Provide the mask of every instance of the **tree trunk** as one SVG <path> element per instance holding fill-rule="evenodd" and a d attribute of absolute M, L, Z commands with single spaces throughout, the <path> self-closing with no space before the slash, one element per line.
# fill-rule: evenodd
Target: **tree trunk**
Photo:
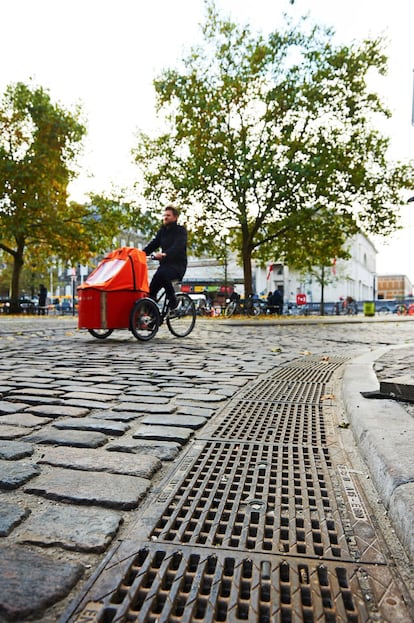
<path fill-rule="evenodd" d="M 326 268 L 322 267 L 321 272 L 321 291 L 320 310 L 320 315 L 324 317 L 324 296 L 325 276 L 325 269 Z"/>
<path fill-rule="evenodd" d="M 252 276 L 252 263 L 251 259 L 252 251 L 250 246 L 247 241 L 243 240 L 242 246 L 243 264 L 244 286 L 245 293 L 245 297 L 253 293 Z M 243 232 L 243 239 L 245 235 Z"/>
<path fill-rule="evenodd" d="M 20 313 L 19 299 L 20 295 L 20 277 L 24 262 L 23 258 L 24 248 L 24 244 L 20 243 L 22 244 L 18 244 L 17 249 L 13 254 L 13 266 L 11 286 L 11 290 L 10 313 L 16 314 Z"/>

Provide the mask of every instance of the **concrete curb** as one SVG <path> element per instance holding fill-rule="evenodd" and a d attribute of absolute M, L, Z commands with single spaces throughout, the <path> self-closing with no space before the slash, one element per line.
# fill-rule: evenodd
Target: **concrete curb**
<path fill-rule="evenodd" d="M 414 561 L 414 463 L 413 459 L 414 437 L 414 420 L 399 403 L 393 400 L 364 398 L 360 392 L 371 392 L 379 390 L 379 383 L 373 369 L 373 363 L 380 357 L 391 350 L 395 350 L 396 346 L 376 350 L 369 354 L 356 358 L 346 366 L 342 386 L 343 400 L 355 439 L 370 472 L 374 484 L 381 500 L 387 510 L 396 533 L 410 558 Z M 410 345 L 404 344 L 404 348 Z"/>

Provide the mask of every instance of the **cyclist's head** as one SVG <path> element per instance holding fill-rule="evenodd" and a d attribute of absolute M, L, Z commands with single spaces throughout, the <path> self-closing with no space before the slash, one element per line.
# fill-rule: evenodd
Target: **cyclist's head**
<path fill-rule="evenodd" d="M 173 206 L 170 205 L 165 207 L 164 211 L 163 220 L 164 224 L 168 225 L 169 224 L 177 221 L 179 214 L 178 210 Z"/>

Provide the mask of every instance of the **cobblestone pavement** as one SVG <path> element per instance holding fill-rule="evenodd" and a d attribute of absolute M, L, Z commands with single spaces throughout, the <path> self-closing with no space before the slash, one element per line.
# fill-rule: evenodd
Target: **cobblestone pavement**
<path fill-rule="evenodd" d="M 0 496 L 0 621 L 28 621 L 35 617 L 46 623 L 56 622 L 81 586 L 99 564 L 114 538 L 121 539 L 139 510 L 139 504 L 189 440 L 241 387 L 284 362 L 311 355 L 336 355 L 354 357 L 384 347 L 414 342 L 414 322 L 343 322 L 336 324 L 300 321 L 275 324 L 205 320 L 198 322 L 192 335 L 182 340 L 172 338 L 164 327 L 150 343 L 139 343 L 126 331 L 116 332 L 107 340 L 98 340 L 76 329 L 76 319 L 0 319 Z M 412 371 L 413 357 L 410 349 L 386 351 L 375 366 L 379 376 Z"/>

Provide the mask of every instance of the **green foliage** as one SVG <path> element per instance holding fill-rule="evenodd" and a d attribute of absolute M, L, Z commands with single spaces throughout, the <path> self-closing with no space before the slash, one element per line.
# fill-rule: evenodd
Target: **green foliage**
<path fill-rule="evenodd" d="M 111 199 L 92 197 L 89 206 L 68 201 L 68 184 L 76 175 L 75 163 L 86 130 L 80 119 L 80 109 L 70 112 L 52 102 L 48 93 L 41 88 L 32 88 L 21 83 L 7 87 L 0 108 L 0 247 L 13 261 L 13 272 L 11 282 L 13 303 L 16 309 L 20 286 L 20 278 L 25 260 L 41 269 L 49 257 L 54 256 L 73 263 L 80 261 L 107 247 L 115 233 L 125 220 L 122 208 Z"/>
<path fill-rule="evenodd" d="M 193 228 L 199 230 L 200 248 L 216 240 L 214 232 L 224 228 L 239 251 L 245 271 L 245 288 L 251 287 L 251 258 L 296 258 L 298 241 L 314 242 L 314 250 L 326 225 L 338 227 L 334 246 L 356 230 L 388 235 L 397 225 L 396 207 L 402 203 L 401 190 L 414 184 L 414 165 L 388 162 L 387 155 L 389 141 L 375 129 L 375 118 L 391 115 L 378 96 L 368 88 L 367 77 L 372 70 L 385 75 L 387 62 L 381 38 L 343 46 L 334 45 L 331 33 L 304 20 L 297 27 L 287 22 L 284 30 L 264 36 L 220 18 L 213 3 L 208 3 L 203 45 L 193 49 L 180 69 L 166 69 L 155 82 L 158 109 L 164 116 L 168 131 L 153 138 L 142 134 L 134 152 L 137 163 L 143 171 L 146 199 L 154 201 L 175 199 L 193 218 Z"/>

